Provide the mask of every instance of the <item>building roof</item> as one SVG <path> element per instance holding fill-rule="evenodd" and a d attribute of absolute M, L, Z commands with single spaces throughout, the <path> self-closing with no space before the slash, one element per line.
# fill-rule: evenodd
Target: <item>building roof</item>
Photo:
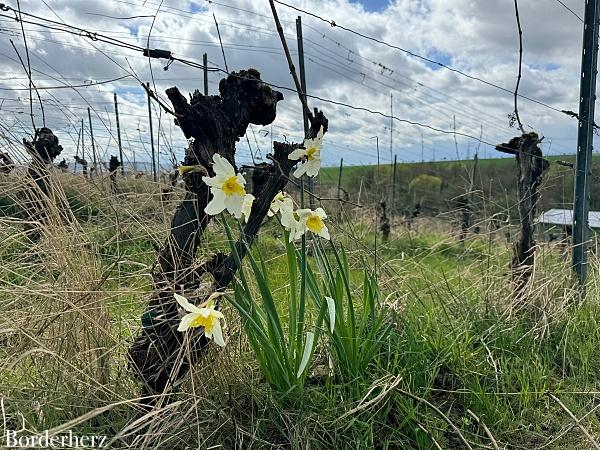
<path fill-rule="evenodd" d="M 538 216 L 537 223 L 560 225 L 572 225 L 573 221 L 573 211 L 569 209 L 551 209 Z M 590 228 L 600 229 L 600 211 L 590 211 L 588 220 Z"/>

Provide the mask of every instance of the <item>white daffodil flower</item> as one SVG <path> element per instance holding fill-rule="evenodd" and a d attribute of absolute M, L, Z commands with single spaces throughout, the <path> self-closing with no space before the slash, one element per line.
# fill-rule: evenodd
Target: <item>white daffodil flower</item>
<path fill-rule="evenodd" d="M 294 239 L 298 239 L 308 231 L 310 231 L 314 234 L 329 240 L 330 236 L 329 232 L 323 220 L 327 218 L 325 211 L 321 208 L 318 208 L 314 211 L 307 209 L 300 209 L 295 212 L 298 218 L 298 222 L 294 234 Z"/>
<path fill-rule="evenodd" d="M 246 194 L 243 201 L 242 208 L 242 215 L 244 219 L 244 222 L 247 222 L 250 215 L 252 206 L 255 199 L 255 197 L 251 194 Z"/>
<path fill-rule="evenodd" d="M 221 329 L 226 327 L 223 314 L 215 309 L 215 299 L 224 293 L 218 292 L 211 294 L 205 303 L 200 307 L 193 305 L 184 297 L 176 293 L 174 295 L 175 299 L 184 310 L 189 313 L 182 318 L 177 331 L 184 332 L 191 328 L 200 327 L 204 327 L 204 334 L 209 339 L 213 339 L 217 345 L 224 347 L 225 343 Z M 220 324 L 223 319 L 223 326 Z"/>
<path fill-rule="evenodd" d="M 213 169 L 215 173 L 215 177 L 202 177 L 202 179 L 211 189 L 212 199 L 206 207 L 204 211 L 210 215 L 216 215 L 226 210 L 238 219 L 242 218 L 244 205 L 248 206 L 248 201 L 251 207 L 254 197 L 246 193 L 244 186 L 246 182 L 243 176 L 236 173 L 232 165 L 224 158 L 218 154 L 213 154 Z"/>
<path fill-rule="evenodd" d="M 295 150 L 288 155 L 288 158 L 292 160 L 303 159 L 302 164 L 292 173 L 296 178 L 300 178 L 305 174 L 311 177 L 317 176 L 321 166 L 320 150 L 321 151 L 324 128 L 322 126 L 314 139 L 305 139 L 303 145 L 304 148 L 300 148 Z"/>
<path fill-rule="evenodd" d="M 271 203 L 270 208 L 267 214 L 270 217 L 274 216 L 277 212 L 283 214 L 289 210 L 293 210 L 293 200 L 284 193 L 280 191 L 275 197 Z"/>

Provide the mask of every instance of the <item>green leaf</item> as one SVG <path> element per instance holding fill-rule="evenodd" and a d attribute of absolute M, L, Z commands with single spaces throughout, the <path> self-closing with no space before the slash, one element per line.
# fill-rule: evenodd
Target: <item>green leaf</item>
<path fill-rule="evenodd" d="M 307 332 L 304 350 L 301 362 L 297 374 L 298 380 L 302 376 L 308 364 L 310 358 L 312 354 L 314 341 L 314 332 Z"/>

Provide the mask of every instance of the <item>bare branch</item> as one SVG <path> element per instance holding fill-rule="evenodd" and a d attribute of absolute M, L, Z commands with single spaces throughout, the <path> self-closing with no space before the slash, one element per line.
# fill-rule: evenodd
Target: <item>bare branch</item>
<path fill-rule="evenodd" d="M 576 424 L 588 440 L 596 450 L 600 450 L 600 445 L 593 437 L 585 427 L 581 424 L 580 419 L 577 418 L 560 399 L 550 392 L 546 394 L 557 403 L 569 416 Z"/>
<path fill-rule="evenodd" d="M 521 121 L 519 116 L 518 107 L 518 91 L 522 74 L 522 61 L 523 51 L 522 32 L 519 13 L 517 0 L 514 0 L 515 12 L 518 29 L 519 39 L 519 59 L 518 74 L 517 81 L 514 93 L 514 110 L 515 118 L 517 122 L 519 130 L 524 134 L 525 132 Z"/>

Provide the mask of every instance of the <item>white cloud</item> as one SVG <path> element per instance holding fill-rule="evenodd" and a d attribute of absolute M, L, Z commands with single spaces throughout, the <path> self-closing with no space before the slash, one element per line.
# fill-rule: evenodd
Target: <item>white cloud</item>
<path fill-rule="evenodd" d="M 302 16 L 309 94 L 389 114 L 391 91 L 394 98 L 394 116 L 450 130 L 456 116 L 457 131 L 478 137 L 483 124 L 485 141 L 496 144 L 516 134 L 508 125 L 507 115 L 513 111 L 512 95 L 326 24 L 314 18 Z M 442 62 L 511 90 L 516 82 L 518 39 L 512 0 L 490 1 L 458 0 L 398 0 L 382 12 L 369 12 L 358 3 L 345 0 L 302 0 L 293 4 L 344 26 Z M 267 2 L 244 0 L 199 1 L 165 0 L 152 27 L 150 47 L 172 50 L 173 55 L 201 62 L 203 52 L 207 52 L 211 65 L 224 65 L 212 14 L 217 16 L 230 71 L 255 66 L 266 80 L 276 85 L 293 86 Z M 524 65 L 520 92 L 560 109 L 577 109 L 582 24 L 554 0 L 523 0 L 519 1 L 524 41 Z M 67 156 L 74 155 L 82 117 L 87 130 L 87 106 L 93 107 L 94 134 L 102 161 L 116 153 L 113 91 L 118 93 L 125 154 L 131 163 L 135 151 L 137 161 L 148 160 L 149 144 L 146 96 L 134 79 L 130 78 L 113 83 L 78 89 L 39 91 L 44 101 L 47 125 L 59 135 Z M 143 80 L 152 80 L 148 59 L 138 53 L 85 38 L 25 24 L 35 81 L 38 86 L 56 86 L 64 83 L 75 84 L 112 79 L 134 71 Z M 120 17 L 155 15 L 158 1 L 122 0 L 91 2 L 80 0 L 32 0 L 21 3 L 23 10 L 57 22 L 61 21 L 144 47 L 153 18 L 114 19 Z M 309 99 L 309 104 L 323 109 L 331 121 L 323 155 L 325 163 L 336 164 L 342 156 L 347 164 L 376 163 L 375 135 L 379 136 L 382 162 L 389 161 L 389 118 Z M 456 158 L 453 136 L 397 122 L 394 123 L 394 151 L 400 160 L 420 160 L 422 132 L 426 157 Z M 575 120 L 521 98 L 519 108 L 523 122 L 553 140 L 552 153 L 572 152 L 575 146 Z M 13 40 L 23 58 L 25 54 L 18 22 L 4 18 L 0 22 L 0 57 L 2 61 L 3 88 L 27 88 L 27 80 L 9 40 Z M 164 72 L 165 60 L 152 60 L 152 73 L 159 93 L 176 84 L 183 93 L 202 88 L 202 72 L 175 62 Z M 20 138 L 30 132 L 28 91 L 2 90 L 1 119 Z M 294 92 L 285 91 L 273 129 L 275 139 L 302 140 L 301 107 Z M 168 144 L 181 160 L 186 140 L 168 116 L 162 115 L 160 133 L 161 161 L 168 167 Z M 296 59 L 295 23 L 297 12 L 278 4 L 290 49 Z M 255 127 L 249 138 L 254 151 L 258 141 L 263 157 L 271 144 L 271 127 Z M 238 144 L 238 163 L 251 160 L 245 139 Z M 215 95 L 221 74 L 210 73 L 210 92 Z M 580 2 L 573 0 L 564 2 L 582 16 Z M 468 139 L 458 137 L 461 155 L 466 155 Z M 41 116 L 35 101 L 36 125 L 41 126 Z M 155 117 L 155 140 L 159 128 Z M 487 156 L 495 155 L 488 147 Z"/>

